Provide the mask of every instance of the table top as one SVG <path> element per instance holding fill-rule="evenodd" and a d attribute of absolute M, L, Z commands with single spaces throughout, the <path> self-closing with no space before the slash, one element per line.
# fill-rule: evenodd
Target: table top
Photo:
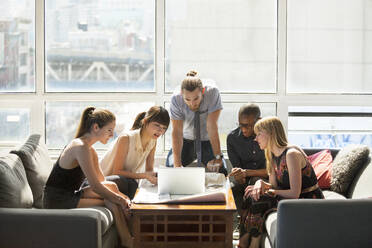
<path fill-rule="evenodd" d="M 153 204 L 134 204 L 132 203 L 131 207 L 131 211 L 136 212 L 136 211 L 149 210 L 157 210 L 161 211 L 166 210 L 193 210 L 208 211 L 212 210 L 221 211 L 236 211 L 236 207 L 233 195 L 230 187 L 227 192 L 226 201 L 226 203 L 222 204 L 212 204 L 208 203 L 204 204 Z"/>

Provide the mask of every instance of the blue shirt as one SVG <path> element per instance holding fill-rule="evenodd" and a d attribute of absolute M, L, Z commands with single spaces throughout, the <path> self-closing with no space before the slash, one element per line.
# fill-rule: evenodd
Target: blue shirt
<path fill-rule="evenodd" d="M 183 136 L 185 139 L 194 140 L 194 119 L 195 113 L 187 105 L 184 101 L 183 97 L 180 91 L 174 94 L 171 99 L 170 110 L 170 116 L 172 120 L 183 120 Z M 205 141 L 209 140 L 206 126 L 208 114 L 222 109 L 221 97 L 219 91 L 216 87 L 208 85 L 203 86 L 205 89 L 202 100 L 199 107 L 200 115 L 201 141 Z"/>

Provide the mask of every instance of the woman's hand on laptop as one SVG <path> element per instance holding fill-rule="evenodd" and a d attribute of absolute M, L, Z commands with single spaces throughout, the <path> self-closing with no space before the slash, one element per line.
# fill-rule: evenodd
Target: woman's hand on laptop
<path fill-rule="evenodd" d="M 145 179 L 146 179 L 151 183 L 155 185 L 157 185 L 157 173 L 155 172 L 145 172 Z"/>

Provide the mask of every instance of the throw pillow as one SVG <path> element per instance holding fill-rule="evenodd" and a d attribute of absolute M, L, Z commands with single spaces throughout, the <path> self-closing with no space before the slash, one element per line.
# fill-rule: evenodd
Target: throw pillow
<path fill-rule="evenodd" d="M 317 177 L 319 187 L 322 189 L 329 189 L 330 187 L 332 173 L 332 161 L 333 159 L 330 151 L 328 150 L 324 150 L 317 153 L 308 156 L 308 159 L 312 166 Z"/>
<path fill-rule="evenodd" d="M 364 145 L 348 145 L 339 151 L 334 160 L 332 165 L 332 169 L 331 190 L 341 194 L 346 195 L 350 186 L 354 179 L 357 173 L 361 168 L 368 158 L 369 152 L 369 148 Z"/>
<path fill-rule="evenodd" d="M 0 207 L 17 208 L 31 208 L 33 203 L 33 197 L 32 192 L 27 180 L 26 173 L 21 160 L 17 155 L 9 154 L 0 158 Z"/>
<path fill-rule="evenodd" d="M 41 139 L 41 135 L 37 134 L 32 134 L 28 139 L 23 146 L 18 149 L 10 152 L 17 154 L 21 159 L 24 167 L 26 171 L 27 178 L 29 182 L 33 194 L 34 200 L 34 207 L 38 208 L 42 208 L 42 202 L 43 190 L 52 168 L 52 163 L 48 154 L 47 148 Z"/>

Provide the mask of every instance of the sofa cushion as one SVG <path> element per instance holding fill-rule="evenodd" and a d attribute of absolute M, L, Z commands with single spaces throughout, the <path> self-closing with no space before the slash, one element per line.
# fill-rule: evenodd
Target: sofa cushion
<path fill-rule="evenodd" d="M 364 145 L 348 145 L 339 151 L 334 160 L 332 165 L 332 169 L 331 190 L 346 196 L 349 188 L 357 173 L 365 163 L 368 159 L 369 151 L 368 147 Z"/>
<path fill-rule="evenodd" d="M 17 155 L 11 154 L 7 154 L 7 155 L 0 157 L 0 207 L 15 208 L 28 208 L 32 207 L 33 201 L 33 197 L 32 192 L 27 180 L 26 173 L 21 160 Z"/>
<path fill-rule="evenodd" d="M 372 242 L 371 229 L 372 217 L 371 213 L 372 205 L 372 200 L 362 199 L 331 200 L 315 199 L 293 199 L 289 200 L 281 200 L 278 205 L 277 233 L 276 248 L 290 248 L 294 247 L 309 248 L 325 248 L 334 247 L 339 248 L 358 247 L 371 247 Z"/>
<path fill-rule="evenodd" d="M 51 171 L 52 167 L 52 163 L 48 154 L 47 148 L 42 140 L 41 135 L 37 134 L 32 134 L 28 139 L 18 150 L 11 151 L 11 153 L 17 154 L 21 159 L 23 164 L 26 171 L 27 178 L 31 188 L 33 194 L 34 204 L 33 206 L 37 208 L 42 208 L 42 201 L 43 189 Z"/>
<path fill-rule="evenodd" d="M 277 225 L 277 213 L 276 211 L 271 213 L 267 216 L 265 223 L 265 227 L 267 232 L 267 234 L 271 247 L 276 247 L 276 243 Z"/>
<path fill-rule="evenodd" d="M 330 187 L 331 180 L 332 162 L 333 159 L 330 151 L 328 150 L 325 150 L 318 152 L 307 157 L 312 166 L 316 175 L 318 182 L 319 187 L 322 189 L 329 189 Z"/>
<path fill-rule="evenodd" d="M 327 199 L 346 199 L 346 197 L 345 196 L 340 194 L 333 191 L 328 190 L 324 190 L 323 193 L 323 194 L 326 200 Z"/>
<path fill-rule="evenodd" d="M 349 191 L 348 192 L 348 198 L 358 199 L 361 198 L 368 198 L 372 197 L 372 173 L 371 156 L 369 156 L 368 160 L 358 172 L 353 182 L 350 187 Z"/>
<path fill-rule="evenodd" d="M 112 225 L 114 223 L 114 219 L 112 214 L 110 210 L 105 207 L 101 206 L 92 206 L 94 207 L 86 208 L 76 208 L 71 210 L 76 211 L 82 210 L 87 211 L 87 210 L 92 211 L 98 213 L 100 218 L 101 224 L 101 233 L 103 236 Z"/>

